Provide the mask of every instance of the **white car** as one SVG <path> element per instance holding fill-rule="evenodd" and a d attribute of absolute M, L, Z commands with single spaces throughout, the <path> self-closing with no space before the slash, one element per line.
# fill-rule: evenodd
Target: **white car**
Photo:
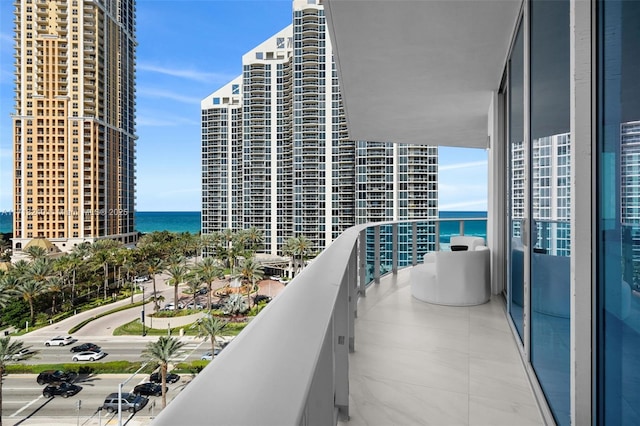
<path fill-rule="evenodd" d="M 135 278 L 134 278 L 133 282 L 136 283 L 141 283 L 145 282 L 149 280 L 149 277 L 147 276 L 140 276 Z"/>
<path fill-rule="evenodd" d="M 175 305 L 172 303 L 167 303 L 163 308 L 163 310 L 175 310 Z M 180 302 L 178 304 L 178 309 L 182 309 L 184 308 L 184 304 Z"/>
<path fill-rule="evenodd" d="M 198 303 L 195 303 L 191 302 L 187 305 L 187 309 L 204 309 L 204 307 L 202 304 Z"/>
<path fill-rule="evenodd" d="M 200 359 L 203 360 L 211 360 L 213 359 L 212 351 L 207 351 L 202 355 Z M 216 356 L 220 353 L 222 349 L 219 348 L 215 348 L 215 350 L 213 353 Z"/>
<path fill-rule="evenodd" d="M 5 355 L 4 358 L 6 360 L 18 361 L 22 360 L 26 358 L 31 354 L 34 352 L 30 349 L 28 348 L 24 348 L 19 351 L 11 356 L 9 355 Z"/>
<path fill-rule="evenodd" d="M 73 361 L 94 361 L 102 358 L 106 356 L 107 354 L 101 351 L 97 352 L 91 351 L 84 351 L 86 352 L 82 352 L 74 354 L 72 358 Z"/>
<path fill-rule="evenodd" d="M 77 339 L 75 339 L 71 336 L 57 336 L 45 342 L 45 346 L 63 346 L 71 344 L 77 342 Z"/>

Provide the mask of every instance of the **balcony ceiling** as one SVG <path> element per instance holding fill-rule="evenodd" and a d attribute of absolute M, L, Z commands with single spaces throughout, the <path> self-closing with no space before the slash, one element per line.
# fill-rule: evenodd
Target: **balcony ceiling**
<path fill-rule="evenodd" d="M 479 148 L 487 148 L 488 115 L 492 91 L 497 90 L 521 4 L 521 0 L 390 0 L 384 1 L 324 0 L 327 22 L 334 51 L 351 139 Z"/>

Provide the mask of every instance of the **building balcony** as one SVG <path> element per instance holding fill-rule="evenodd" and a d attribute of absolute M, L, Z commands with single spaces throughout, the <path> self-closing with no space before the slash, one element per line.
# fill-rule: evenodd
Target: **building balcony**
<path fill-rule="evenodd" d="M 222 424 L 315 424 L 365 425 L 370 424 L 497 424 L 540 425 L 544 424 L 524 370 L 505 312 L 503 295 L 493 295 L 490 303 L 469 307 L 447 307 L 421 302 L 411 296 L 409 285 L 410 269 L 422 255 L 440 244 L 438 231 L 430 236 L 420 230 L 438 229 L 439 220 L 351 227 L 295 277 L 255 320 L 168 405 L 154 421 L 154 425 L 207 424 L 211 412 L 215 412 L 216 422 Z M 252 410 L 237 410 L 235 402 L 239 398 L 251 401 Z M 238 377 L 252 377 L 251 386 L 231 386 Z M 398 231 L 410 233 L 409 244 L 398 244 Z M 195 409 L 207 405 L 211 410 Z M 394 247 L 391 251 L 384 251 L 390 244 Z"/>

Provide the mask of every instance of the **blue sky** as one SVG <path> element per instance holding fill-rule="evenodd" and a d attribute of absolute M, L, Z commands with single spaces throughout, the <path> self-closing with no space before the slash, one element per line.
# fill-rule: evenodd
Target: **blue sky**
<path fill-rule="evenodd" d="M 242 72 L 242 55 L 291 23 L 292 5 L 291 0 L 137 0 L 138 55 L 137 66 L 137 211 L 200 211 L 200 101 Z M 487 186 L 487 154 L 484 150 L 440 148 L 439 199 L 440 210 L 486 210 Z M 12 211 L 11 114 L 13 110 L 13 53 L 13 1 L 0 0 L 0 211 Z"/>

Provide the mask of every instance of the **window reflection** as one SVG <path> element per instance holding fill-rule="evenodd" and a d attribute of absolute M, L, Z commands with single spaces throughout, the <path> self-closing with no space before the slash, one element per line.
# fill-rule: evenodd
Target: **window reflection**
<path fill-rule="evenodd" d="M 599 185 L 598 198 L 598 324 L 598 424 L 640 424 L 640 372 L 637 366 L 640 345 L 640 76 L 640 1 L 610 1 L 600 1 L 599 18 L 599 75 L 598 166 Z"/>
<path fill-rule="evenodd" d="M 531 116 L 531 215 L 532 219 L 531 260 L 531 362 L 555 419 L 558 425 L 570 425 L 570 235 L 570 208 L 571 202 L 570 183 L 570 68 L 569 1 L 536 1 L 531 2 L 530 100 Z"/>

